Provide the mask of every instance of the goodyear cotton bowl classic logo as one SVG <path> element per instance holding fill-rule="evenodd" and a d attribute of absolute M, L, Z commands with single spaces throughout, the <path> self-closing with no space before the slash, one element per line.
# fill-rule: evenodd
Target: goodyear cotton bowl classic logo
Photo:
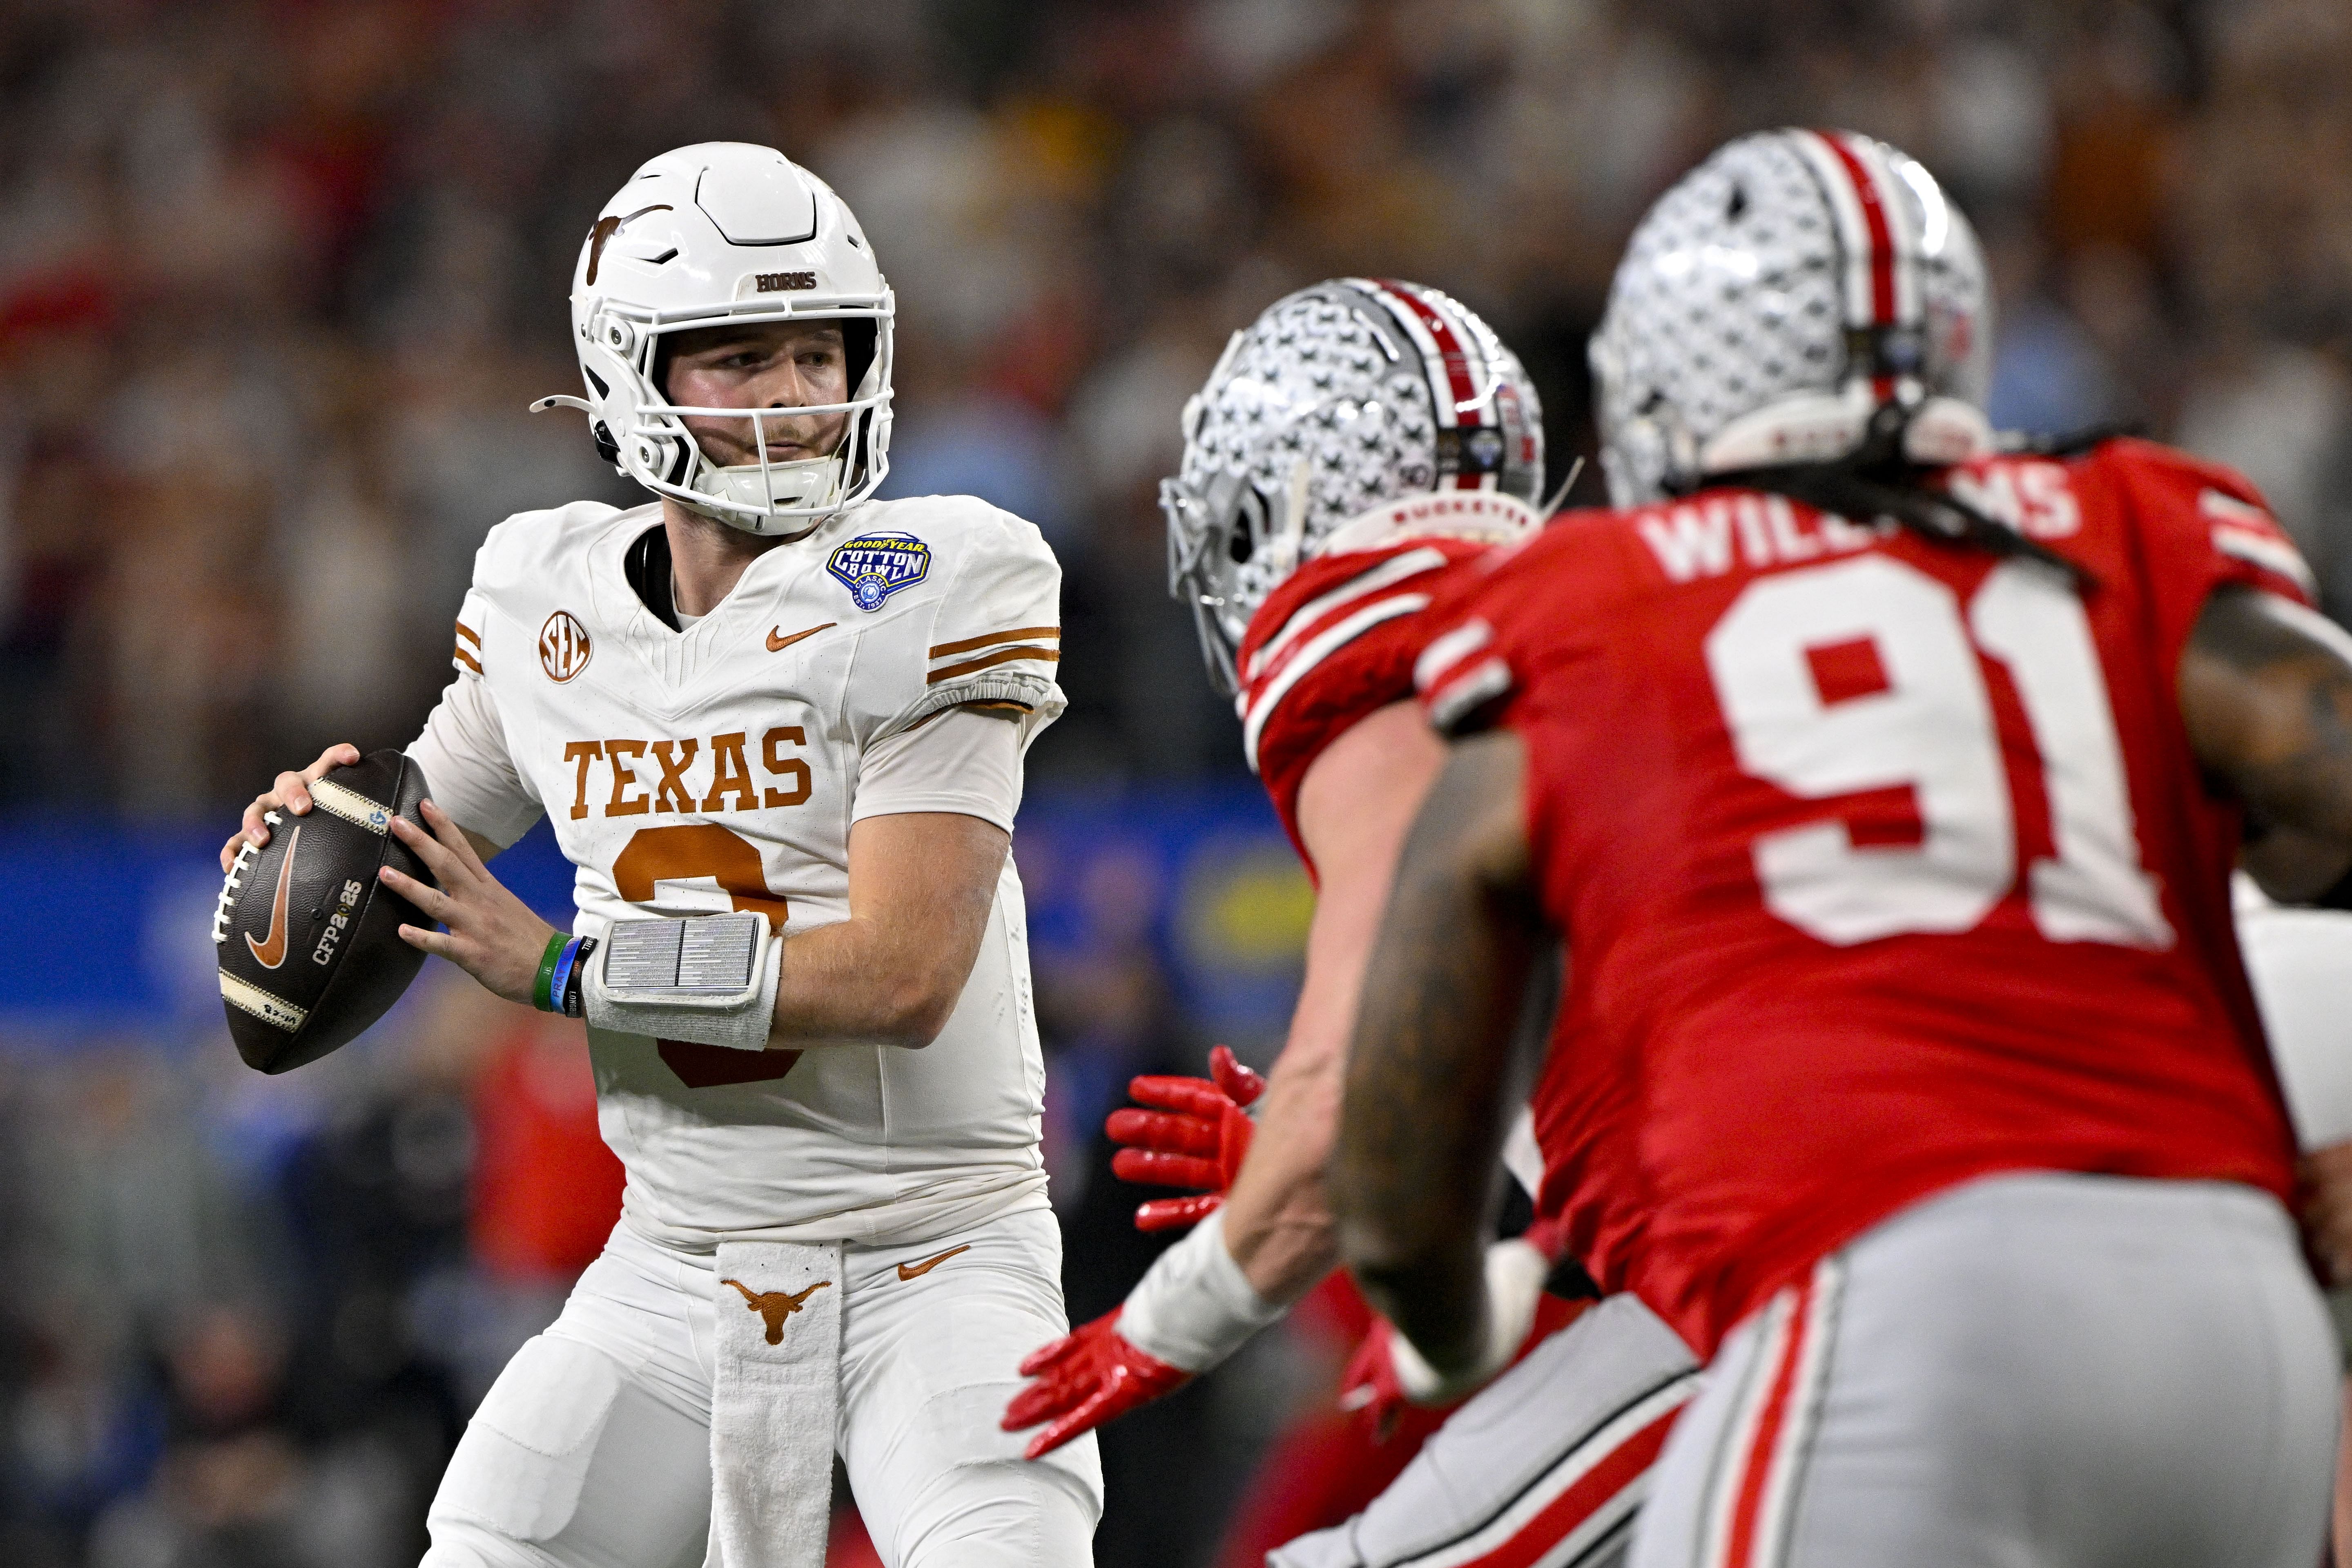
<path fill-rule="evenodd" d="M 863 534 L 835 548 L 828 561 L 828 571 L 849 590 L 857 606 L 867 611 L 879 610 L 892 594 L 921 582 L 927 576 L 930 557 L 929 546 L 908 533 L 884 531 Z"/>

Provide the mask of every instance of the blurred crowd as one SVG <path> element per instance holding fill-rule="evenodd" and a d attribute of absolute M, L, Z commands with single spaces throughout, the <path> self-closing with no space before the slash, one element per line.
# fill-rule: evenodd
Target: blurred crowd
<path fill-rule="evenodd" d="M 2305 545 L 2339 616 L 2352 600 L 2352 7 L 2325 0 L 22 0 L 0 8 L 0 807 L 215 814 L 329 740 L 404 743 L 446 676 L 446 632 L 479 538 L 506 513 L 588 496 L 635 504 L 571 414 L 526 415 L 530 398 L 576 389 L 562 297 L 592 215 L 645 157 L 699 139 L 771 142 L 821 173 L 857 210 L 899 295 L 898 412 L 889 494 L 972 491 L 1036 520 L 1065 562 L 1068 713 L 1032 757 L 1045 785 L 1102 791 L 1234 773 L 1239 747 L 1165 590 L 1155 483 L 1176 461 L 1178 411 L 1234 328 L 1291 287 L 1338 272 L 1399 274 L 1444 286 L 1487 314 L 1528 363 L 1547 403 L 1555 481 L 1592 445 L 1583 355 L 1623 238 L 1650 197 L 1723 137 L 1774 123 L 1832 123 L 1888 137 L 1943 176 L 1984 237 L 1999 291 L 1995 422 L 2045 433 L 2127 422 L 2246 469 Z M 384 1039 L 277 1084 L 245 1076 L 213 1036 L 0 1058 L 0 1561 L 32 1568 L 405 1567 L 446 1447 L 506 1351 L 543 1321 L 609 1222 L 617 1177 L 594 1139 L 578 1039 L 447 986 L 425 988 Z M 1055 1086 L 1049 1136 L 1078 1318 L 1107 1309 L 1150 1258 L 1094 1129 L 1131 1070 L 1192 1069 L 1211 1030 L 1143 925 L 1132 866 L 1090 868 L 1091 925 L 1038 978 Z M 1115 1568 L 1207 1563 L 1258 1442 L 1328 1394 L 1328 1346 L 1311 1325 L 1114 1433 L 1102 1560 Z"/>
<path fill-rule="evenodd" d="M 1333 272 L 1387 272 L 1440 283 L 1487 313 L 1529 361 L 1549 407 L 1555 475 L 1591 443 L 1582 353 L 1623 237 L 1650 196 L 1723 136 L 1775 122 L 1830 122 L 1885 135 L 1945 177 L 1986 238 L 2001 295 L 1997 419 L 2040 431 L 2128 419 L 2247 468 L 2308 545 L 2338 601 L 2352 591 L 2352 12 L 2336 0 L 1800 0 L 1741 5 L 1706 0 L 22 0 L 0 11 L 0 802 L 105 802 L 144 814 L 216 806 L 326 738 L 402 743 L 441 680 L 444 636 L 482 533 L 512 510 L 634 492 L 599 462 L 575 415 L 527 416 L 532 396 L 576 388 L 562 301 L 589 218 L 654 151 L 703 138 L 771 142 L 822 173 L 859 211 L 900 298 L 896 493 L 973 490 L 1038 521 L 1066 563 L 1070 715 L 1037 752 L 1045 775 L 1156 779 L 1237 767 L 1230 721 L 1193 674 L 1189 630 L 1166 600 L 1154 483 L 1175 461 L 1178 411 L 1232 329 L 1288 288 Z"/>

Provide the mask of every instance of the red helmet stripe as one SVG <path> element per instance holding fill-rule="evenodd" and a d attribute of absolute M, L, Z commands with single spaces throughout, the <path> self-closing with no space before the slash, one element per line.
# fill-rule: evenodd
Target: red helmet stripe
<path fill-rule="evenodd" d="M 1822 140 L 1835 155 L 1853 185 L 1865 221 L 1869 245 L 1873 326 L 1891 326 L 1896 323 L 1895 280 L 1895 243 L 1887 211 L 1877 184 L 1867 167 L 1841 137 L 1822 133 Z"/>
<path fill-rule="evenodd" d="M 1372 279 L 1372 283 L 1386 296 L 1402 303 L 1428 335 L 1445 374 L 1450 395 L 1440 411 L 1440 426 L 1455 426 L 1461 423 L 1459 416 L 1465 410 L 1482 406 L 1483 401 L 1472 378 L 1466 346 L 1445 313 L 1433 308 L 1409 286 L 1391 279 Z M 1453 483 L 1460 489 L 1486 489 L 1486 478 L 1465 470 L 1457 470 Z"/>
<path fill-rule="evenodd" d="M 1813 159 L 1816 165 L 1835 174 L 1843 189 L 1827 193 L 1850 246 L 1855 252 L 1853 272 L 1866 278 L 1867 318 L 1862 318 L 1860 289 L 1849 291 L 1850 325 L 1885 329 L 1902 324 L 1898 268 L 1903 260 L 1891 195 L 1882 182 L 1876 160 L 1864 156 L 1843 134 L 1830 132 L 1813 131 L 1801 133 L 1829 157 Z M 1873 395 L 1883 401 L 1894 395 L 1894 378 L 1881 375 L 1873 379 Z M 1851 196 L 1851 210 L 1840 197 Z"/>

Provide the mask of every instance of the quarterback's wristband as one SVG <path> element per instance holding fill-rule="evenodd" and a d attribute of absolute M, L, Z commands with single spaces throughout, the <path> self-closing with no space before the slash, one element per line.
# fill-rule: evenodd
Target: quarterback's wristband
<path fill-rule="evenodd" d="M 599 944 L 595 937 L 576 937 L 566 950 L 565 973 L 559 973 L 552 988 L 560 1003 L 559 1010 L 567 1017 L 584 1017 L 584 981 L 587 964 Z"/>
<path fill-rule="evenodd" d="M 566 933 L 559 931 L 551 935 L 539 964 L 531 993 L 532 1005 L 539 1010 L 550 1012 L 557 1010 L 551 988 L 554 973 L 570 937 Z"/>
<path fill-rule="evenodd" d="M 560 1013 L 566 1011 L 565 1003 L 585 942 L 593 946 L 593 940 L 583 936 L 574 936 L 568 939 L 559 952 L 550 974 L 547 988 L 549 1003 L 546 1010 Z"/>
<path fill-rule="evenodd" d="M 1260 1297 L 1225 1247 L 1222 1209 L 1161 1255 L 1128 1297 L 1119 1318 L 1118 1332 L 1136 1347 L 1157 1359 L 1188 1372 L 1203 1373 L 1222 1362 L 1260 1329 L 1282 1317 L 1287 1309 Z"/>

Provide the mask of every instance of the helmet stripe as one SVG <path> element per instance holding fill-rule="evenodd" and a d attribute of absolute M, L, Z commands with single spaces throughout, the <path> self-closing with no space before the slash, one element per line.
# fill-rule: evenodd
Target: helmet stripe
<path fill-rule="evenodd" d="M 1402 304 L 1402 320 L 1412 329 L 1425 355 L 1443 367 L 1446 386 L 1431 388 L 1442 427 L 1458 427 L 1465 412 L 1481 414 L 1478 424 L 1492 423 L 1492 387 L 1482 392 L 1473 377 L 1469 345 L 1444 312 L 1434 308 L 1412 287 L 1391 279 L 1371 279 L 1370 288 L 1379 297 Z M 1493 489 L 1499 476 L 1475 474 L 1463 468 L 1454 474 L 1454 488 L 1462 489 Z"/>
<path fill-rule="evenodd" d="M 1810 131 L 1797 133 L 1797 141 L 1823 178 L 1846 258 L 1847 325 L 1852 328 L 1889 329 L 1918 319 L 1920 286 L 1902 239 L 1890 175 L 1872 151 L 1835 132 Z M 1874 377 L 1873 395 L 1883 401 L 1894 394 L 1894 377 Z"/>
<path fill-rule="evenodd" d="M 1869 327 L 1874 317 L 1872 281 L 1873 245 L 1867 218 L 1845 163 L 1826 135 L 1810 131 L 1792 132 L 1789 138 L 1812 173 L 1830 212 L 1840 267 L 1839 288 L 1843 305 L 1843 325 L 1849 329 Z"/>

